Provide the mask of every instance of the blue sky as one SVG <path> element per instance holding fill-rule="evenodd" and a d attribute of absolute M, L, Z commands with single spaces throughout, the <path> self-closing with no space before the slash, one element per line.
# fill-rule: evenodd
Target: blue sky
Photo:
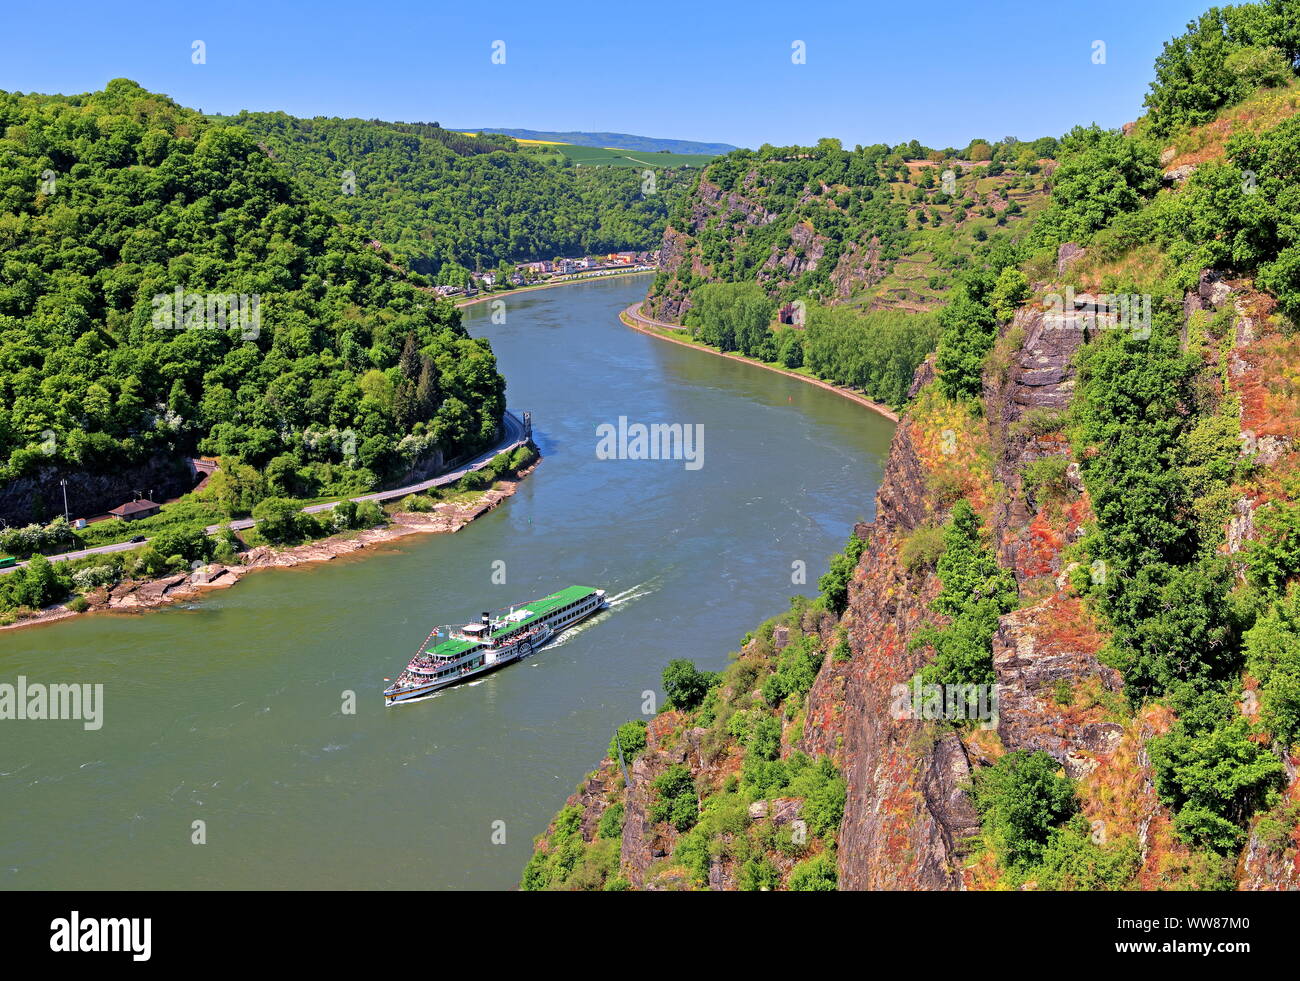
<path fill-rule="evenodd" d="M 299 116 L 330 115 L 555 130 L 613 131 L 744 145 L 810 143 L 823 136 L 839 137 L 846 145 L 917 140 L 931 146 L 964 146 L 973 138 L 1057 136 L 1077 122 L 1117 126 L 1137 116 L 1159 48 L 1212 0 L 1011 0 L 730 3 L 618 0 L 611 2 L 355 2 L 165 3 L 16 3 L 6 10 L 0 44 L 0 90 L 73 93 L 99 89 L 112 77 L 127 77 L 208 113 L 280 109 Z M 206 42 L 206 64 L 191 63 L 192 41 Z M 806 42 L 806 64 L 791 63 L 792 42 Z M 505 41 L 505 64 L 492 64 L 492 43 Z M 1106 42 L 1106 64 L 1093 64 L 1093 42 Z"/>

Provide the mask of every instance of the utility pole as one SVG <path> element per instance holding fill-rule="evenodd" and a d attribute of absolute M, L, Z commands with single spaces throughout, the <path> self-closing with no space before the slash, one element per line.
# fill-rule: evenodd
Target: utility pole
<path fill-rule="evenodd" d="M 61 478 L 60 483 L 62 487 L 65 513 L 65 521 L 70 522 L 70 518 L 66 490 L 66 478 Z"/>

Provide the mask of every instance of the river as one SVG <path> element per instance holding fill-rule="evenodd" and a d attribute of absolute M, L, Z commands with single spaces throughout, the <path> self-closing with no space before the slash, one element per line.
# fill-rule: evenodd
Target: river
<path fill-rule="evenodd" d="M 75 721 L 0 720 L 0 889 L 250 889 L 514 888 L 533 840 L 605 751 L 615 725 L 639 715 L 645 691 L 657 689 L 663 665 L 676 656 L 719 670 L 747 630 L 784 609 L 793 593 L 816 594 L 816 579 L 858 519 L 869 519 L 893 424 L 844 398 L 778 374 L 654 339 L 620 325 L 616 314 L 645 292 L 648 277 L 567 286 L 506 299 L 504 324 L 487 303 L 464 310 L 469 332 L 492 340 L 515 412 L 531 410 L 543 462 L 512 499 L 455 535 L 417 536 L 325 564 L 257 573 L 198 602 L 141 615 L 97 615 L 0 635 L 0 682 L 104 684 L 104 723 L 96 732 Z M 482 610 L 527 601 L 573 582 L 603 587 L 616 605 L 536 656 L 479 681 L 409 705 L 386 709 L 379 693 L 436 623 L 474 618 Z M 682 460 L 598 459 L 596 427 L 627 421 L 703 425 L 703 466 L 690 470 Z M 795 562 L 807 563 L 807 583 L 791 583 Z M 356 693 L 355 713 L 344 712 L 347 691 Z"/>

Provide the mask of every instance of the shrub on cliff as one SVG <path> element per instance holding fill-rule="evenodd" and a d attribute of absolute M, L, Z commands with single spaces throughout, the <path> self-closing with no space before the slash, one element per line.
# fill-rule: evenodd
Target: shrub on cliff
<path fill-rule="evenodd" d="M 1015 608 L 1018 596 L 1014 578 L 1010 572 L 1000 567 L 992 550 L 984 541 L 980 522 L 969 502 L 963 499 L 957 502 L 944 533 L 944 550 L 935 569 L 943 587 L 932 604 L 933 610 L 952 618 L 946 627 L 928 627 L 916 632 L 910 646 L 930 645 L 935 652 L 933 660 L 922 670 L 922 680 L 928 684 L 953 685 L 989 685 L 995 682 L 992 665 L 992 638 L 997 629 L 1000 616 Z"/>
<path fill-rule="evenodd" d="M 1179 701 L 1180 718 L 1169 733 L 1150 742 L 1149 751 L 1160 800 L 1176 810 L 1175 831 L 1186 840 L 1225 853 L 1238 849 L 1245 840 L 1244 826 L 1257 808 L 1271 804 L 1285 771 L 1281 761 L 1255 738 L 1255 729 L 1225 690 L 1210 695 L 1189 693 Z"/>
<path fill-rule="evenodd" d="M 1260 683 L 1258 695 L 1264 723 L 1278 740 L 1289 746 L 1300 740 L 1300 585 L 1293 585 L 1284 597 L 1277 600 L 1260 616 L 1243 638 L 1248 670 Z"/>
<path fill-rule="evenodd" d="M 1102 659 L 1122 673 L 1130 702 L 1136 705 L 1145 697 L 1160 697 L 1186 687 L 1202 689 L 1235 675 L 1241 666 L 1240 627 L 1229 593 L 1232 585 L 1230 565 L 1221 557 L 1181 566 L 1158 562 L 1150 564 L 1110 585 L 1102 607 L 1112 624 L 1112 637 Z"/>
<path fill-rule="evenodd" d="M 618 761 L 620 744 L 624 761 L 629 764 L 645 751 L 647 744 L 647 721 L 637 719 L 628 722 L 617 727 L 615 736 L 611 738 L 608 750 L 608 757 Z"/>
<path fill-rule="evenodd" d="M 1002 757 L 993 766 L 977 769 L 974 774 L 973 796 L 985 833 L 1002 865 L 1013 870 L 1026 869 L 1041 859 L 1053 829 L 1078 810 L 1072 780 L 1060 773 L 1060 764 L 1047 753 L 1017 750 Z"/>
<path fill-rule="evenodd" d="M 1247 545 L 1248 575 L 1252 582 L 1274 593 L 1281 591 L 1289 580 L 1300 575 L 1300 502 L 1271 502 L 1258 510 L 1256 520 L 1259 536 Z"/>
<path fill-rule="evenodd" d="M 830 611 L 838 615 L 843 613 L 847 606 L 849 584 L 867 543 L 854 533 L 849 539 L 844 551 L 831 557 L 829 571 L 818 579 L 818 586 Z"/>
<path fill-rule="evenodd" d="M 689 830 L 699 819 L 699 800 L 690 770 L 680 764 L 674 764 L 658 776 L 651 785 L 658 795 L 650 810 L 651 820 L 655 822 L 669 822 L 680 832 Z"/>
<path fill-rule="evenodd" d="M 1052 832 L 1043 850 L 1040 862 L 1025 876 L 1032 879 L 1040 890 L 1068 890 L 1085 891 L 1126 890 L 1132 888 L 1134 878 L 1142 867 L 1141 852 L 1137 840 L 1127 835 L 1118 837 L 1114 842 L 1101 842 L 1094 840 L 1095 834 L 1087 819 L 1077 814 L 1062 827 Z"/>
<path fill-rule="evenodd" d="M 700 706 L 710 688 L 717 684 L 719 678 L 715 673 L 699 671 L 691 661 L 684 659 L 673 659 L 663 671 L 662 684 L 668 708 L 689 711 Z"/>
<path fill-rule="evenodd" d="M 794 705 L 786 704 L 786 716 L 792 716 L 814 683 L 823 660 L 819 637 L 813 633 L 791 641 L 781 652 L 778 658 L 776 670 L 765 679 L 761 687 L 763 698 L 771 706 L 776 707 L 793 698 Z"/>
<path fill-rule="evenodd" d="M 795 866 L 790 873 L 787 887 L 791 891 L 838 891 L 838 874 L 834 856 L 827 852 L 823 852 Z"/>
<path fill-rule="evenodd" d="M 601 816 L 597 830 L 598 837 L 608 839 L 617 839 L 621 837 L 625 816 L 625 805 L 621 802 L 615 802 L 608 807 Z"/>

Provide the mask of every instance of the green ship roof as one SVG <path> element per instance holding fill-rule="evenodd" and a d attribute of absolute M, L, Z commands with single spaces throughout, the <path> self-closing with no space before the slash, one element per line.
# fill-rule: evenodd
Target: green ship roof
<path fill-rule="evenodd" d="M 494 638 L 515 630 L 522 626 L 527 626 L 558 609 L 583 599 L 597 591 L 593 587 L 575 585 L 567 587 L 536 601 L 518 606 L 515 610 L 526 609 L 531 615 L 507 624 L 492 633 Z M 428 653 L 439 656 L 456 657 L 479 645 L 476 642 L 449 638 L 430 649 Z"/>
<path fill-rule="evenodd" d="M 456 639 L 450 639 L 441 642 L 428 650 L 427 653 L 443 657 L 456 657 L 479 645 L 475 642 Z"/>

